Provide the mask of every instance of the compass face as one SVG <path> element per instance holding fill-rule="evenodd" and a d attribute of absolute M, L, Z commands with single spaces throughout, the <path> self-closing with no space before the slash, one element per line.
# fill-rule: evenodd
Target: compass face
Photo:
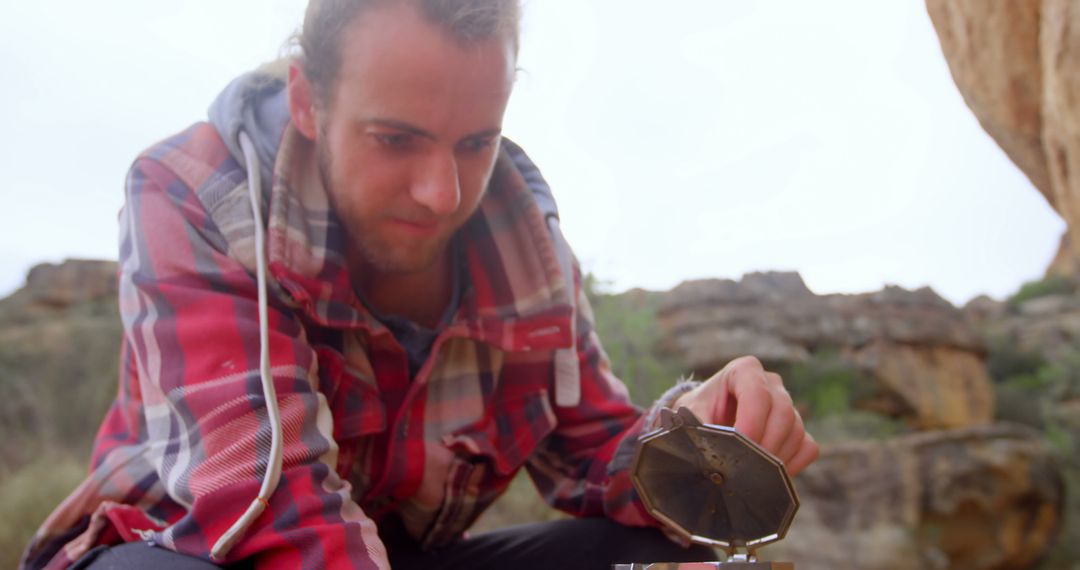
<path fill-rule="evenodd" d="M 662 410 L 664 427 L 642 437 L 632 468 L 632 479 L 649 513 L 692 541 L 724 548 L 745 547 L 753 549 L 784 537 L 798 507 L 798 498 L 782 462 L 732 428 L 700 423 L 689 410 L 682 408 L 677 414 Z"/>

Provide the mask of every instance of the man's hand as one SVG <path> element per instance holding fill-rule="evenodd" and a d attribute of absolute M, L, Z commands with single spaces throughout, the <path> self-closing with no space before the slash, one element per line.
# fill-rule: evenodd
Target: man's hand
<path fill-rule="evenodd" d="M 778 374 L 766 371 L 759 360 L 752 356 L 744 356 L 732 361 L 716 374 L 694 389 L 682 395 L 675 402 L 672 408 L 687 407 L 703 422 L 733 427 L 750 439 L 756 442 L 783 461 L 790 475 L 795 476 L 819 456 L 819 446 L 805 430 L 803 422 Z"/>

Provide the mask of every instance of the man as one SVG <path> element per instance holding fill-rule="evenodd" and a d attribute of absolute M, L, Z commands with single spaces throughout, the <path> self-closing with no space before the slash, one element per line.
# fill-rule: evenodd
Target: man
<path fill-rule="evenodd" d="M 619 561 L 701 560 L 711 554 L 666 541 L 639 503 L 626 472 L 638 436 L 654 425 L 659 407 L 687 406 L 705 421 L 732 424 L 784 460 L 794 475 L 818 454 L 779 378 L 751 358 L 738 359 L 705 383 L 679 383 L 647 412 L 633 407 L 601 350 L 575 267 L 556 227 L 548 189 L 524 153 L 499 135 L 516 68 L 518 13 L 516 0 L 312 0 L 305 18 L 300 57 L 291 63 L 285 80 L 259 73 L 239 79 L 213 104 L 210 124 L 200 123 L 146 151 L 131 168 L 121 226 L 121 311 L 125 329 L 121 390 L 98 435 L 90 478 L 44 523 L 24 558 L 24 566 L 203 568 L 234 565 L 279 568 L 598 568 Z M 463 538 L 463 533 L 524 465 L 548 503 L 581 518 Z"/>

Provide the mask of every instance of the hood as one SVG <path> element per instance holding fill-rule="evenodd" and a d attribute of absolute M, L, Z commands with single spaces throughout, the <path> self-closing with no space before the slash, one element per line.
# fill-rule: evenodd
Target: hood
<path fill-rule="evenodd" d="M 263 189 L 267 191 L 272 183 L 272 172 L 278 150 L 286 127 L 290 121 L 285 77 L 287 68 L 282 62 L 276 62 L 258 70 L 247 73 L 232 81 L 218 96 L 209 108 L 209 120 L 224 142 L 235 160 L 242 165 L 245 161 L 239 141 L 239 132 L 246 132 L 254 144 L 259 161 Z"/>

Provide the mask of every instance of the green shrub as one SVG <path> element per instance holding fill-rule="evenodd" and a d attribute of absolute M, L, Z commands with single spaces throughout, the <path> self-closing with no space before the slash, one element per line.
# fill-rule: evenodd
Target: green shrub
<path fill-rule="evenodd" d="M 608 284 L 587 273 L 584 282 L 585 290 L 593 309 L 597 333 L 602 340 L 604 349 L 611 361 L 613 371 L 627 386 L 634 402 L 642 406 L 648 406 L 677 381 L 684 371 L 674 357 L 660 353 L 658 349 L 662 336 L 656 322 L 656 314 L 660 301 L 660 294 L 641 290 L 620 294 L 605 293 Z"/>
<path fill-rule="evenodd" d="M 855 407 L 856 402 L 870 395 L 872 390 L 870 381 L 850 363 L 842 359 L 835 351 L 827 350 L 814 354 L 809 360 L 776 368 L 784 378 L 785 385 L 795 401 L 800 404 L 809 418 L 822 418 L 850 413 Z"/>
<path fill-rule="evenodd" d="M 992 380 L 999 383 L 1015 377 L 1036 375 L 1040 369 L 1046 365 L 1046 360 L 1037 352 L 1020 349 L 1013 340 L 1002 337 L 987 339 L 988 352 L 987 365 L 987 370 Z"/>
<path fill-rule="evenodd" d="M 991 352 L 989 361 L 997 366 L 992 368 L 998 419 L 1020 423 L 1040 429 L 1048 429 L 1046 413 L 1057 402 L 1080 398 L 1080 349 L 1069 350 L 1051 363 L 1031 354 L 1024 354 L 1009 348 L 999 348 Z"/>
<path fill-rule="evenodd" d="M 1008 305 L 1014 309 L 1027 300 L 1039 297 L 1058 294 L 1070 295 L 1076 293 L 1080 288 L 1075 280 L 1068 277 L 1057 275 L 1050 275 L 1040 280 L 1030 281 L 1023 284 L 1018 292 L 1008 299 Z"/>

